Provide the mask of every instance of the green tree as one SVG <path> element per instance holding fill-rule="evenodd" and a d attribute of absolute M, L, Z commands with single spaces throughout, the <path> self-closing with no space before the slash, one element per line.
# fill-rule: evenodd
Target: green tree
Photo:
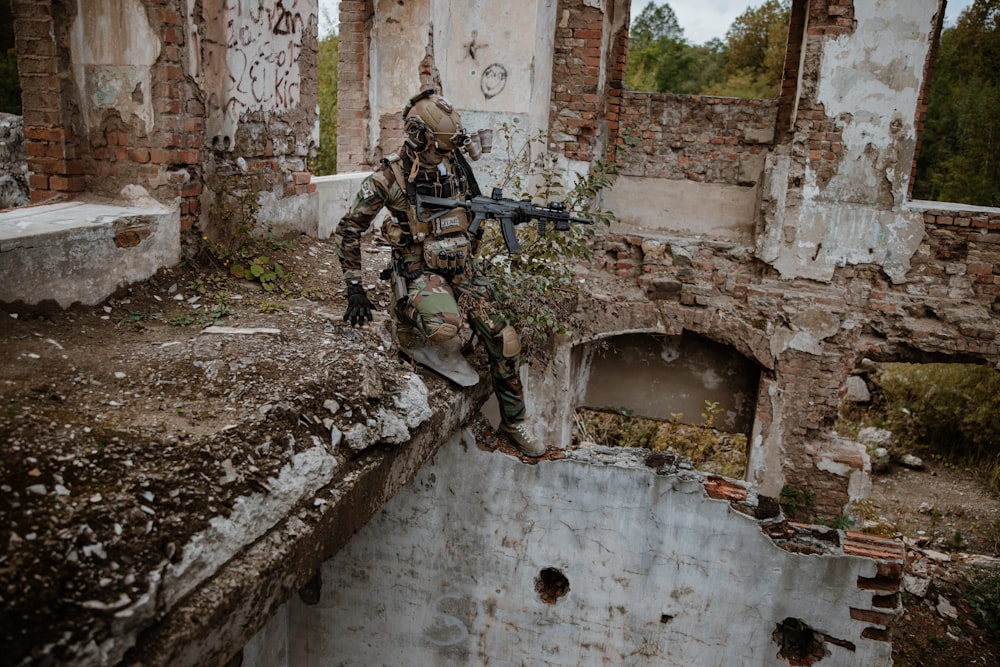
<path fill-rule="evenodd" d="M 699 46 L 688 43 L 669 4 L 657 6 L 651 1 L 635 19 L 630 32 L 628 60 L 626 66 L 626 86 L 634 90 L 661 92 L 759 98 L 776 96 L 779 92 L 787 43 L 790 0 L 767 0 L 758 7 L 749 9 L 737 18 L 728 31 L 726 42 L 716 39 Z"/>
<path fill-rule="evenodd" d="M 320 144 L 316 155 L 310 162 L 310 169 L 314 175 L 325 175 L 335 173 L 337 160 L 337 115 L 338 81 L 337 75 L 338 63 L 338 36 L 334 34 L 319 40 L 318 67 L 318 80 Z"/>
<path fill-rule="evenodd" d="M 698 59 L 696 53 L 683 37 L 683 32 L 678 23 L 675 14 L 669 4 L 658 6 L 651 0 L 636 18 L 630 29 L 629 52 L 626 68 L 626 86 L 632 89 L 656 92 L 697 93 Z"/>
<path fill-rule="evenodd" d="M 669 4 L 658 6 L 651 0 L 633 22 L 630 32 L 630 41 L 634 41 L 637 46 L 642 47 L 665 38 L 670 39 L 678 39 L 683 38 L 683 30 L 679 25 L 675 14 Z"/>
<path fill-rule="evenodd" d="M 928 100 L 928 108 L 917 164 L 913 193 L 915 198 L 1000 207 L 1000 109 L 996 102 L 1000 97 L 1000 0 L 976 0 L 961 15 L 956 26 L 942 33 Z"/>
<path fill-rule="evenodd" d="M 774 97 L 779 93 L 787 44 L 788 26 L 790 15 L 790 0 L 766 0 L 762 5 L 748 9 L 736 18 L 727 32 L 726 64 L 723 69 L 724 82 L 706 88 L 705 93 L 737 97 Z"/>

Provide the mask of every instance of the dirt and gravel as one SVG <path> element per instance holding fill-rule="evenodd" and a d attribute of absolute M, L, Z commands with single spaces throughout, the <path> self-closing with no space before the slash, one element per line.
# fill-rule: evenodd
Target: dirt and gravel
<path fill-rule="evenodd" d="M 302 237 L 260 249 L 270 262 L 280 262 L 287 275 L 266 292 L 259 283 L 231 278 L 227 273 L 179 265 L 94 306 L 64 309 L 0 306 L 0 437 L 4 443 L 0 472 L 0 664 L 60 664 L 81 638 L 110 627 L 152 588 L 150 578 L 164 562 L 176 562 L 189 538 L 232 507 L 239 496 L 267 490 L 268 480 L 310 443 L 366 420 L 384 398 L 397 394 L 412 366 L 397 357 L 384 318 L 369 327 L 354 330 L 340 319 L 345 307 L 336 250 L 330 242 Z M 929 463 L 922 472 L 897 468 L 874 480 L 873 512 L 909 543 L 915 586 L 926 579 L 926 591 L 904 594 L 906 611 L 894 633 L 897 665 L 1000 664 L 1000 643 L 957 586 L 973 565 L 960 552 L 1000 556 L 1000 502 L 981 487 L 972 473 Z M 366 279 L 383 314 L 389 296 L 374 267 Z M 422 372 L 426 383 L 444 382 L 430 373 Z"/>

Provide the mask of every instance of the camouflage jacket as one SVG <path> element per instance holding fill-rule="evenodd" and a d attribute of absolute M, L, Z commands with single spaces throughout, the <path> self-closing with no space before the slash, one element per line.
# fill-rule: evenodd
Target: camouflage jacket
<path fill-rule="evenodd" d="M 398 257 L 408 263 L 419 259 L 422 249 L 421 244 L 414 241 L 409 232 L 408 222 L 416 218 L 411 199 L 415 192 L 439 197 L 460 198 L 479 192 L 467 164 L 455 164 L 451 159 L 445 158 L 437 165 L 413 166 L 413 154 L 406 154 L 402 157 L 393 155 L 383 161 L 379 168 L 363 180 L 350 208 L 341 220 L 337 229 L 339 255 L 345 279 L 350 280 L 361 278 L 361 238 L 383 207 L 388 209 L 391 216 L 383 230 Z M 412 181 L 407 185 L 409 174 L 413 175 Z"/>

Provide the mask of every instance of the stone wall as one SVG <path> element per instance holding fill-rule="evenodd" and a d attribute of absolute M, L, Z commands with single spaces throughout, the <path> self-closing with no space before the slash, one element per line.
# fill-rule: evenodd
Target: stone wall
<path fill-rule="evenodd" d="M 30 202 L 27 182 L 27 164 L 24 146 L 23 118 L 17 115 L 0 113 L 0 209 L 26 205 Z"/>

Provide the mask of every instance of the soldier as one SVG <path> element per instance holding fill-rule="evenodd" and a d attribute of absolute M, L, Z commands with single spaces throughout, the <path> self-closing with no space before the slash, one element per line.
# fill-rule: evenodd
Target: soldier
<path fill-rule="evenodd" d="M 394 315 L 403 323 L 411 325 L 430 341 L 437 344 L 456 338 L 467 324 L 484 344 L 489 358 L 492 382 L 502 416 L 500 429 L 526 456 L 539 457 L 546 451 L 524 428 L 525 406 L 519 371 L 521 346 L 518 334 L 501 314 L 494 290 L 475 260 L 478 238 L 468 232 L 470 222 L 466 210 L 460 207 L 434 216 L 434 220 L 421 219 L 416 208 L 416 195 L 462 200 L 481 194 L 473 173 L 460 148 L 476 160 L 481 150 L 476 137 L 466 134 L 458 114 L 448 101 L 429 88 L 411 99 L 403 111 L 405 138 L 401 153 L 384 158 L 379 168 L 364 179 L 351 207 L 338 226 L 339 249 L 347 287 L 348 308 L 343 318 L 355 326 L 372 319 L 372 305 L 361 282 L 361 236 L 384 206 L 390 213 L 383 226 L 383 234 L 392 246 L 397 300 Z"/>

